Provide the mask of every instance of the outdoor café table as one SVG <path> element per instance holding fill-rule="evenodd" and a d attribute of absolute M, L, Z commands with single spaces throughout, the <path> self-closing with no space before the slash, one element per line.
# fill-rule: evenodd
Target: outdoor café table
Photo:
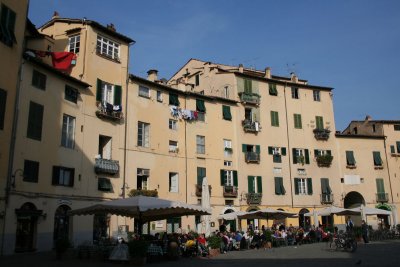
<path fill-rule="evenodd" d="M 156 257 L 161 256 L 163 255 L 163 251 L 161 246 L 153 244 L 150 244 L 150 245 L 147 250 L 147 255 L 152 257 Z"/>
<path fill-rule="evenodd" d="M 273 245 L 273 246 L 278 247 L 282 246 L 286 246 L 286 239 L 282 237 L 272 237 Z"/>

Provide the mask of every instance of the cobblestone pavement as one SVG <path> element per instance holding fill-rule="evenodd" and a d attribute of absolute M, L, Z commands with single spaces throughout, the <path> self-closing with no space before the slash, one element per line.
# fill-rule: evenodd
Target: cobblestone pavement
<path fill-rule="evenodd" d="M 233 251 L 226 254 L 222 254 L 212 258 L 183 258 L 176 261 L 169 261 L 165 260 L 158 262 L 147 263 L 146 266 L 151 267 L 202 267 L 209 266 L 214 267 L 227 266 L 232 267 L 263 266 L 267 265 L 274 266 L 305 266 L 309 267 L 314 266 L 326 267 L 333 266 L 337 267 L 348 266 L 400 266 L 400 240 L 394 240 L 396 241 L 376 242 L 365 244 L 360 243 L 355 253 L 331 250 L 326 243 L 308 244 L 300 246 L 294 246 L 275 248 L 266 251 L 262 249 L 258 250 Z M 42 252 L 38 253 L 24 253 L 1 257 L 0 262 L 0 267 L 18 267 L 22 266 L 37 267 L 51 266 L 70 267 L 115 267 L 133 265 L 126 263 L 118 263 L 106 261 L 98 259 L 79 259 L 73 254 L 67 255 L 61 260 L 56 260 L 54 252 Z"/>

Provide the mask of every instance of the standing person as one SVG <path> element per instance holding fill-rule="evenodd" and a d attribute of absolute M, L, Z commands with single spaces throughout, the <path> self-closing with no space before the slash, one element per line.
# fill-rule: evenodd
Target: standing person
<path fill-rule="evenodd" d="M 349 216 L 346 223 L 346 232 L 352 232 L 354 224 L 353 223 L 350 216 Z"/>
<path fill-rule="evenodd" d="M 362 229 L 362 235 L 364 242 L 365 243 L 369 243 L 368 236 L 368 226 L 365 221 L 366 220 L 362 220 L 361 231 Z"/>

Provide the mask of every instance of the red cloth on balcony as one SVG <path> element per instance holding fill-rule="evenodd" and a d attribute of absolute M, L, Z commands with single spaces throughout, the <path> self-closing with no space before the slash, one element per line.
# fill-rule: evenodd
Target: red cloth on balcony
<path fill-rule="evenodd" d="M 51 53 L 53 67 L 59 70 L 68 70 L 71 66 L 72 60 L 76 59 L 76 55 L 74 53 L 70 52 L 51 52 L 50 55 Z"/>

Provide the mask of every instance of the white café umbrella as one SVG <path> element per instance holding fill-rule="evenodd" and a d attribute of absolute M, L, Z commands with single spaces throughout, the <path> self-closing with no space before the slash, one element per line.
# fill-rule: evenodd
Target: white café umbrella
<path fill-rule="evenodd" d="M 313 211 L 314 212 L 305 213 L 304 216 L 313 216 L 316 214 L 318 215 L 316 216 L 321 216 L 340 215 L 344 216 L 351 215 L 358 215 L 362 212 L 360 211 L 353 210 L 349 209 L 346 209 L 334 206 L 330 206 L 326 208 Z"/>
<path fill-rule="evenodd" d="M 259 210 L 244 213 L 244 214 L 238 216 L 239 219 L 266 219 L 267 221 L 271 219 L 274 220 L 272 219 L 278 220 L 288 218 L 294 218 L 298 216 L 296 213 L 292 213 L 284 211 L 272 209 L 273 208 L 267 208 Z"/>
<path fill-rule="evenodd" d="M 210 210 L 210 199 L 209 186 L 208 182 L 207 177 L 203 177 L 202 186 L 202 199 L 201 204 L 202 202 L 202 208 L 206 210 Z M 203 224 L 202 230 L 206 237 L 209 237 L 211 232 L 210 227 L 210 215 L 203 215 L 202 218 L 202 226 Z"/>
<path fill-rule="evenodd" d="M 220 214 L 217 218 L 217 219 L 230 220 L 234 220 L 238 218 L 238 216 L 242 215 L 246 213 L 245 211 L 235 211 L 237 212 L 233 212 L 222 214 Z"/>
<path fill-rule="evenodd" d="M 385 215 L 389 216 L 393 214 L 391 213 L 393 212 L 385 210 L 376 208 L 372 208 L 367 206 L 361 205 L 360 207 L 354 208 L 350 210 L 355 211 L 362 213 L 361 214 L 362 219 L 366 221 L 367 220 L 367 216 L 374 215 Z"/>

